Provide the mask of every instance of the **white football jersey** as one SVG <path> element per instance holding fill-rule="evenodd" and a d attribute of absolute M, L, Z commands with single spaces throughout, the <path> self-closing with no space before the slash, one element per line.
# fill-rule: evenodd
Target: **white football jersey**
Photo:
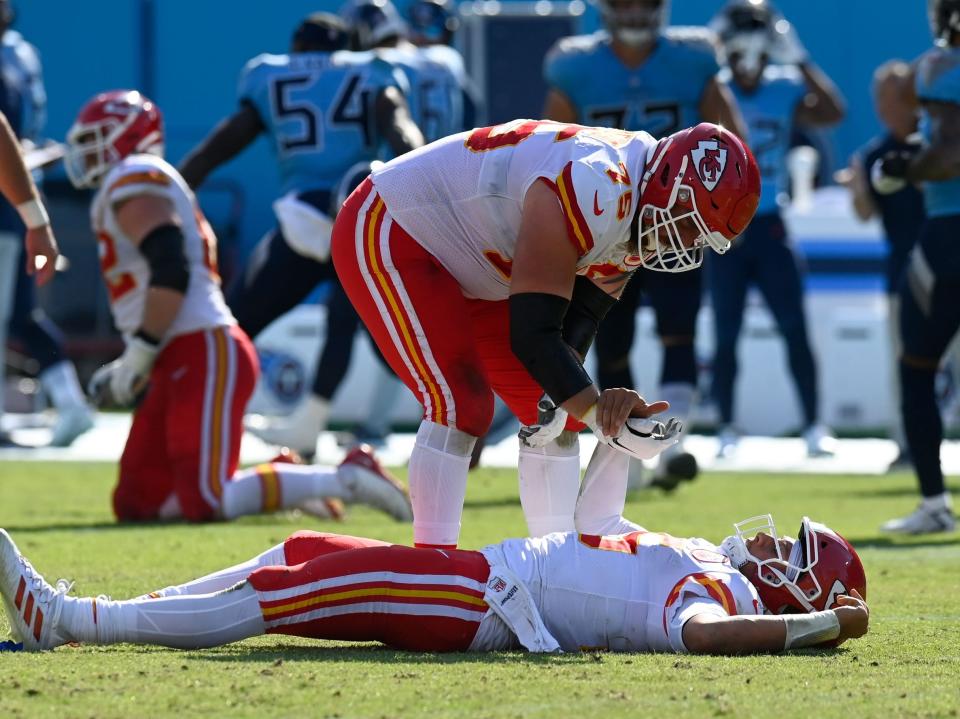
<path fill-rule="evenodd" d="M 236 323 L 224 300 L 221 290 L 216 258 L 216 237 L 197 204 L 194 194 L 173 166 L 155 155 L 140 154 L 127 157 L 107 174 L 94 198 L 91 209 L 91 223 L 98 242 L 101 270 L 105 282 L 115 325 L 126 337 L 134 333 L 141 327 L 150 274 L 149 264 L 137 247 L 118 225 L 115 212 L 117 204 L 136 196 L 148 194 L 166 198 L 172 203 L 180 219 L 184 236 L 184 250 L 189 266 L 189 282 L 182 307 L 163 340 L 191 332 Z"/>
<path fill-rule="evenodd" d="M 682 625 L 695 614 L 710 613 L 722 616 L 763 614 L 763 607 L 754 587 L 711 542 L 696 538 L 676 538 L 666 534 L 643 531 L 604 537 L 572 533 L 554 533 L 541 538 L 511 539 L 481 550 L 490 563 L 504 563 L 530 590 L 544 623 L 564 651 L 596 649 L 637 652 L 650 651 L 687 651 L 682 641 Z"/>
<path fill-rule="evenodd" d="M 579 255 L 578 272 L 590 276 L 610 273 L 612 268 L 633 269 L 639 261 L 627 251 L 631 222 L 639 195 L 639 185 L 648 154 L 656 142 L 649 134 L 562 124 L 550 121 L 516 120 L 509 123 L 453 135 L 392 160 L 372 174 L 372 182 L 394 220 L 450 272 L 468 297 L 498 301 L 508 297 L 511 271 L 525 193 L 538 178 L 547 181 L 559 197 L 570 237 L 557 238 L 558 242 L 572 241 Z"/>

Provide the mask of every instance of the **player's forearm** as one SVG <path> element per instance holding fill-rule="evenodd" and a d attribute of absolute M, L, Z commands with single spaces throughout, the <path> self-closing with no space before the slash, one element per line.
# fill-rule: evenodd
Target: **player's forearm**
<path fill-rule="evenodd" d="M 821 71 L 813 62 L 803 62 L 799 67 L 813 100 L 813 104 L 803 109 L 801 120 L 804 124 L 813 125 L 830 125 L 841 121 L 846 113 L 845 103 L 839 90 L 826 74 Z"/>
<path fill-rule="evenodd" d="M 939 142 L 929 145 L 912 158 L 906 172 L 905 179 L 911 182 L 934 181 L 943 181 L 952 179 L 960 176 L 960 145 L 955 141 L 950 142 Z"/>
<path fill-rule="evenodd" d="M 147 292 L 145 307 L 140 330 L 150 338 L 158 342 L 163 340 L 179 313 L 184 300 L 184 294 L 176 290 L 164 287 L 150 287 Z"/>
<path fill-rule="evenodd" d="M 264 128 L 257 111 L 245 104 L 236 114 L 220 122 L 209 135 L 182 160 L 178 169 L 180 173 L 191 188 L 195 189 L 200 186 L 211 172 L 232 159 L 252 143 Z"/>
<path fill-rule="evenodd" d="M 5 116 L 0 112 L 0 169 L 0 192 L 12 205 L 19 205 L 28 201 L 38 199 L 38 192 L 31 176 L 25 166 L 21 152 L 21 148 Z"/>
<path fill-rule="evenodd" d="M 777 651 L 783 650 L 786 640 L 786 625 L 782 618 L 771 616 L 752 616 L 710 617 L 701 621 L 701 615 L 697 615 L 684 626 L 683 633 L 684 644 L 691 653 L 720 654 L 738 654 Z"/>

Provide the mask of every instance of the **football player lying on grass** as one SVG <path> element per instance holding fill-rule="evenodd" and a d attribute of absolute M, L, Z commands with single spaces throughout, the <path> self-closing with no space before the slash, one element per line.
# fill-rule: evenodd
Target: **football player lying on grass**
<path fill-rule="evenodd" d="M 541 538 L 509 539 L 476 551 L 411 548 L 370 539 L 303 531 L 249 561 L 181 585 L 173 586 L 127 601 L 68 597 L 66 582 L 49 585 L 18 550 L 10 537 L 0 529 L 0 588 L 14 637 L 27 650 L 50 649 L 68 642 L 154 644 L 187 649 L 219 646 L 269 632 L 329 640 L 378 641 L 396 649 L 420 651 L 486 651 L 525 648 L 534 652 L 576 651 L 584 647 L 624 651 L 666 651 L 708 653 L 745 653 L 837 644 L 867 633 L 866 579 L 861 561 L 849 543 L 827 527 L 804 518 L 797 539 L 777 536 L 770 514 L 735 524 L 735 533 L 720 544 L 648 531 L 604 510 L 623 471 L 622 453 L 600 444 L 587 470 L 576 519 L 588 533 L 554 533 Z M 620 533 L 606 536 L 600 524 Z"/>

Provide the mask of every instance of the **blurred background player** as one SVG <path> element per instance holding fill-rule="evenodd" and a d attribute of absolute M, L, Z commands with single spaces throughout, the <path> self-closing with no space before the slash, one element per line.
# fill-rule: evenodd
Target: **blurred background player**
<path fill-rule="evenodd" d="M 25 229 L 24 223 L 10 204 L 0 198 L 0 376 L 4 375 L 3 351 L 8 330 L 11 339 L 19 341 L 27 356 L 36 362 L 42 388 L 57 413 L 50 441 L 51 446 L 67 446 L 93 425 L 92 413 L 86 402 L 73 363 L 66 358 L 61 332 L 37 305 L 35 287 L 27 273 L 27 264 L 20 258 L 19 249 Z M 34 47 L 10 27 L 14 19 L 14 10 L 9 0 L 0 0 L 0 110 L 7 118 L 15 134 L 26 147 L 40 142 L 46 117 L 46 96 L 39 57 Z M 4 382 L 0 382 L 0 416 L 2 416 Z M 42 177 L 37 170 L 37 181 Z"/>
<path fill-rule="evenodd" d="M 465 105 L 470 105 L 467 81 L 462 58 L 457 51 L 445 44 L 430 44 L 419 48 L 408 40 L 408 26 L 390 0 L 356 0 L 344 6 L 341 13 L 350 30 L 352 49 L 356 51 L 373 51 L 374 56 L 399 69 L 407 79 L 407 99 L 413 119 L 422 132 L 426 143 L 465 130 Z M 399 154 L 394 151 L 382 159 Z"/>
<path fill-rule="evenodd" d="M 90 382 L 91 394 L 101 406 L 135 407 L 133 421 L 120 462 L 118 483 L 113 495 L 114 514 L 121 522 L 181 518 L 196 521 L 223 519 L 293 507 L 309 507 L 311 502 L 327 497 L 374 504 L 398 519 L 410 519 L 409 501 L 402 486 L 382 471 L 369 453 L 357 448 L 337 470 L 275 462 L 237 472 L 244 410 L 260 371 L 253 345 L 232 316 L 221 295 L 216 258 L 216 239 L 192 192 L 174 168 L 162 159 L 164 138 L 160 110 L 139 92 L 121 90 L 97 95 L 82 108 L 68 134 L 67 171 L 76 188 L 96 188 L 91 213 L 94 234 L 98 238 L 102 271 L 116 325 L 127 344 L 121 357 L 96 371 Z"/>
<path fill-rule="evenodd" d="M 667 28 L 669 0 L 596 0 L 607 30 L 588 35 L 561 39 L 545 58 L 544 72 L 549 89 L 543 116 L 554 120 L 645 131 L 658 138 L 701 121 L 719 123 L 744 138 L 747 131 L 730 91 L 716 78 L 720 68 L 712 35 L 706 28 Z M 629 364 L 641 291 L 647 291 L 656 316 L 656 325 L 663 351 L 657 396 L 671 403 L 671 412 L 685 423 L 693 404 L 697 380 L 697 364 L 694 349 L 696 321 L 701 302 L 702 284 L 700 268 L 677 275 L 639 270 L 607 317 L 597 337 L 598 384 L 602 387 L 635 387 Z M 672 489 L 680 479 L 692 479 L 698 471 L 695 458 L 684 450 L 682 440 L 661 457 L 655 483 Z"/>
<path fill-rule="evenodd" d="M 919 58 L 914 65 L 916 98 L 920 109 L 920 127 L 924 140 L 923 146 L 887 151 L 871 168 L 871 182 L 880 193 L 896 192 L 910 182 L 922 182 L 927 216 L 899 286 L 901 347 L 900 372 L 904 429 L 923 498 L 915 512 L 881 525 L 883 532 L 921 534 L 955 530 L 956 524 L 950 495 L 946 490 L 940 460 L 943 426 L 935 395 L 935 379 L 940 360 L 960 325 L 960 244 L 956 241 L 960 234 L 960 0 L 929 0 L 928 9 L 935 46 Z"/>
<path fill-rule="evenodd" d="M 248 428 L 267 440 L 287 445 L 308 456 L 314 455 L 318 433 L 326 426 L 332 396 L 347 368 L 357 319 L 346 297 L 336 290 L 337 279 L 329 258 L 330 229 L 338 204 L 353 187 L 340 188 L 342 183 L 360 182 L 385 143 L 395 155 L 422 145 L 422 135 L 409 115 L 405 98 L 406 78 L 384 61 L 372 55 L 347 52 L 349 32 L 340 17 L 318 12 L 305 19 L 294 32 L 290 53 L 283 55 L 259 55 L 243 69 L 239 89 L 240 107 L 184 158 L 180 165 L 184 179 L 195 189 L 214 170 L 251 144 L 262 132 L 270 135 L 285 195 L 274 204 L 279 224 L 256 246 L 242 279 L 231 287 L 227 300 L 242 329 L 254 338 L 271 322 L 297 305 L 322 281 L 335 282 L 328 307 L 328 330 L 324 353 L 311 391 L 288 418 L 252 417 Z M 356 176 L 358 162 L 367 168 Z"/>
<path fill-rule="evenodd" d="M 836 446 L 831 432 L 818 421 L 819 411 L 816 363 L 810 346 L 804 309 L 804 289 L 799 261 L 781 216 L 781 208 L 787 204 L 789 185 L 786 158 L 794 126 L 827 126 L 839 122 L 844 116 L 844 102 L 837 88 L 810 59 L 791 27 L 771 4 L 762 0 L 733 0 L 722 9 L 711 25 L 718 34 L 729 64 L 730 86 L 748 126 L 750 144 L 760 167 L 763 188 L 756 218 L 723 257 L 711 257 L 707 268 L 715 325 L 715 352 L 713 364 L 713 393 L 721 424 L 719 434 L 719 456 L 732 456 L 740 436 L 734 426 L 734 389 L 737 371 L 737 346 L 749 287 L 754 284 L 761 293 L 786 343 L 789 364 L 802 409 L 803 433 L 809 456 L 830 455 Z"/>
<path fill-rule="evenodd" d="M 913 73 L 909 64 L 901 60 L 891 60 L 878 68 L 874 74 L 873 91 L 876 113 L 885 129 L 850 158 L 849 168 L 839 177 L 850 190 L 854 211 L 862 221 L 879 215 L 888 247 L 885 269 L 885 282 L 891 343 L 891 392 L 896 410 L 890 429 L 890 436 L 898 445 L 898 454 L 891 468 L 910 466 L 910 456 L 904 432 L 900 404 L 899 359 L 901 349 L 898 325 L 899 311 L 898 289 L 920 230 L 926 219 L 922 190 L 915 184 L 907 183 L 899 190 L 886 194 L 878 193 L 869 181 L 870 169 L 876 161 L 891 151 L 913 152 L 919 138 L 912 136 L 917 132 L 918 117 L 913 87 Z"/>

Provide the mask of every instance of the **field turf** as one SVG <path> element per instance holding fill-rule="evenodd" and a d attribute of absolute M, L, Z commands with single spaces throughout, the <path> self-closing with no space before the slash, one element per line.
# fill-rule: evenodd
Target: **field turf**
<path fill-rule="evenodd" d="M 312 642 L 273 635 L 214 650 L 186 652 L 149 647 L 65 647 L 44 654 L 0 653 L 0 710 L 4 717 L 228 716 L 233 717 L 502 717 L 524 719 L 648 717 L 956 717 L 960 708 L 960 540 L 957 536 L 891 540 L 876 533 L 879 522 L 915 506 L 914 482 L 907 474 L 877 477 L 710 474 L 670 496 L 646 491 L 632 496 L 626 515 L 652 529 L 718 540 L 729 533 L 731 521 L 771 510 L 784 532 L 794 532 L 803 513 L 837 527 L 859 548 L 867 569 L 872 628 L 867 637 L 834 650 L 734 658 L 592 653 L 534 657 L 520 653 L 429 655 L 398 652 L 369 645 Z M 409 542 L 411 529 L 363 508 L 353 509 L 347 522 L 335 526 L 291 513 L 215 525 L 115 526 L 107 501 L 115 469 L 108 464 L 0 462 L 0 522 L 48 580 L 66 577 L 76 581 L 75 593 L 121 598 L 182 581 L 249 558 L 301 527 Z M 471 475 L 461 545 L 469 549 L 525 532 L 513 471 L 486 470 Z M 0 637 L 7 632 L 6 620 L 0 618 Z"/>

